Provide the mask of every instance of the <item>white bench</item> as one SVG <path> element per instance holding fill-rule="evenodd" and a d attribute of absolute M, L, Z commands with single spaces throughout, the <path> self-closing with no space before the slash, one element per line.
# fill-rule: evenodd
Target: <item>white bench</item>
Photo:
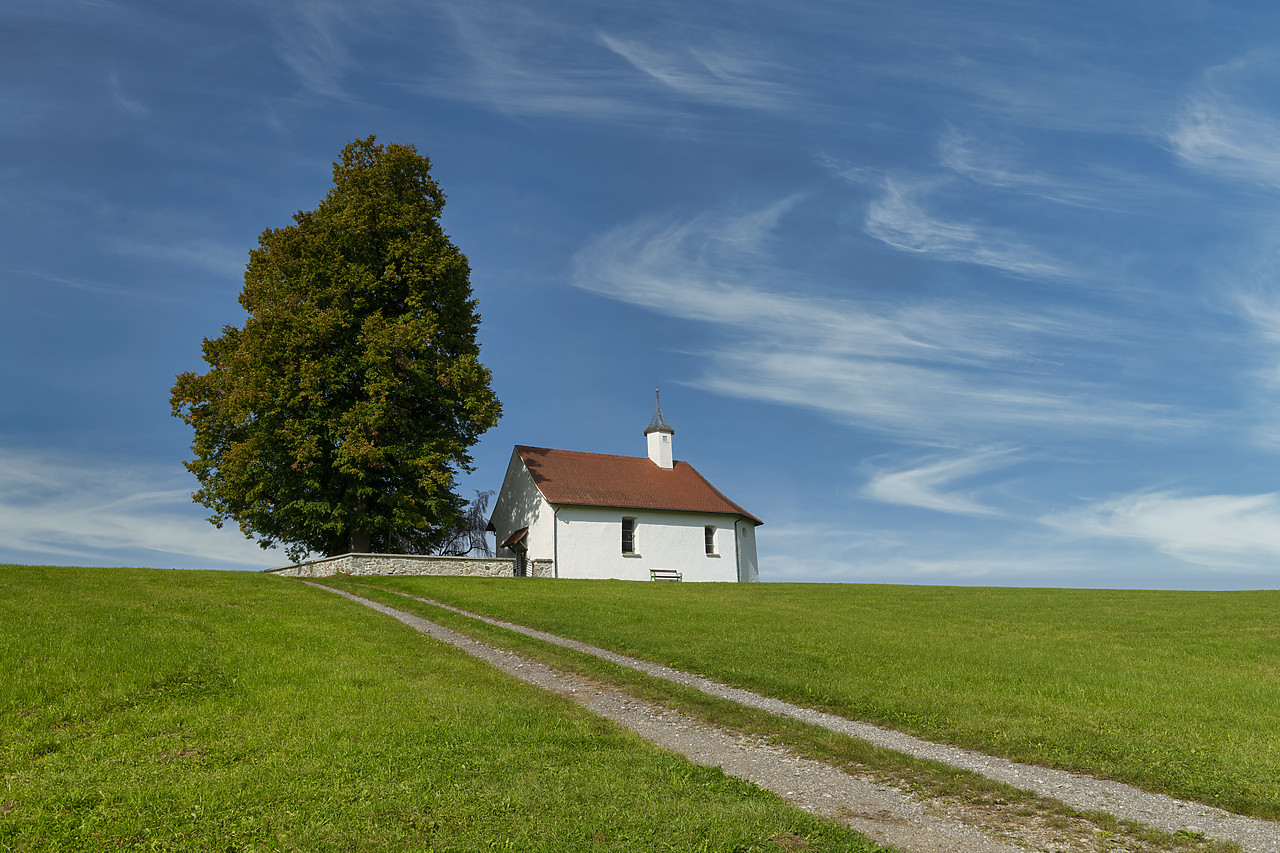
<path fill-rule="evenodd" d="M 682 581 L 682 574 L 676 570 L 672 569 L 656 568 L 650 570 L 651 581 Z"/>

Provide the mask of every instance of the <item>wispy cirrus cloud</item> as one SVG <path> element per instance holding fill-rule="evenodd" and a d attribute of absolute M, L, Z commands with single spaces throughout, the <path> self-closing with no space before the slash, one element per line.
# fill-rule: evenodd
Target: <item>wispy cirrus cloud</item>
<path fill-rule="evenodd" d="M 287 4 L 267 4 L 275 23 L 278 36 L 277 52 L 281 60 L 292 70 L 307 89 L 324 96 L 347 100 L 348 96 L 341 80 L 354 63 L 345 39 L 359 19 L 376 11 L 368 4 L 362 4 L 358 10 L 345 0 L 296 0 Z"/>
<path fill-rule="evenodd" d="M 162 293 L 152 291 L 161 285 L 154 278 L 135 268 L 129 271 L 127 286 L 106 283 L 132 261 L 156 261 L 235 280 L 241 279 L 248 258 L 245 237 L 228 235 L 225 220 L 197 207 L 164 203 L 141 209 L 99 193 L 81 188 L 24 186 L 16 183 L 10 185 L 11 192 L 0 201 L 0 216 L 57 216 L 60 230 L 81 235 L 78 253 L 48 253 L 37 263 L 7 270 L 23 277 L 105 295 L 175 298 L 179 291 L 169 288 Z M 88 250 L 92 252 L 92 263 L 68 263 L 69 259 Z"/>
<path fill-rule="evenodd" d="M 139 117 L 147 116 L 150 112 L 146 106 L 138 100 L 125 92 L 118 73 L 114 71 L 108 75 L 109 89 L 113 99 L 119 107 L 127 112 Z"/>
<path fill-rule="evenodd" d="M 242 277 L 247 259 L 247 245 L 217 236 L 225 233 L 223 224 L 201 210 L 157 205 L 147 210 L 136 210 L 114 199 L 88 194 L 71 193 L 68 197 L 77 198 L 84 211 L 90 215 L 96 235 L 95 242 L 107 253 L 126 258 L 139 258 L 177 264 L 236 279 Z"/>
<path fill-rule="evenodd" d="M 1256 53 L 1209 69 L 1185 101 L 1168 136 L 1171 149 L 1182 162 L 1192 167 L 1234 179 L 1280 188 L 1280 114 L 1274 108 L 1276 93 L 1276 73 L 1280 68 L 1280 59 L 1269 53 Z"/>
<path fill-rule="evenodd" d="M 1187 424 L 1159 405 L 1130 402 L 1099 388 L 1090 389 L 1067 381 L 1036 380 L 996 363 L 980 374 L 970 374 L 944 359 L 920 365 L 898 363 L 873 357 L 836 357 L 812 351 L 809 345 L 776 345 L 764 346 L 754 352 L 724 348 L 715 352 L 715 369 L 706 371 L 701 382 L 706 388 L 731 396 L 811 409 L 841 421 L 875 429 L 900 440 L 942 444 L 1014 440 L 1022 429 L 1040 430 L 1039 437 L 1146 430 L 1165 431 L 1185 428 Z"/>
<path fill-rule="evenodd" d="M 1176 559 L 1210 568 L 1237 571 L 1273 572 L 1280 557 L 1280 493 L 1244 495 L 1185 495 L 1163 490 L 1132 494 L 1096 503 L 1079 510 L 1051 514 L 1040 519 L 1043 523 L 1076 536 L 1119 538 L 1143 542 Z"/>
<path fill-rule="evenodd" d="M 1027 127 L 1069 131 L 1140 135 L 1147 135 L 1166 109 L 1170 97 L 1158 85 L 1113 68 L 1101 67 L 1069 56 L 1059 63 L 1046 63 L 1027 58 L 1025 66 L 1015 75 L 1008 74 L 1002 63 L 968 63 L 952 65 L 938 76 L 949 85 L 971 97 L 975 106 L 1010 123 Z"/>
<path fill-rule="evenodd" d="M 820 296 L 805 292 L 804 282 L 773 256 L 772 232 L 801 197 L 738 215 L 705 215 L 682 221 L 651 219 L 618 228 L 590 242 L 575 257 L 573 280 L 579 287 L 674 316 L 695 318 L 720 330 L 720 340 L 709 345 L 701 386 L 727 395 L 805 408 L 907 439 L 942 444 L 1004 442 L 1027 426 L 1060 434 L 1079 430 L 1172 429 L 1186 425 L 1162 406 L 1137 402 L 1107 387 L 1077 379 L 1060 368 L 1062 361 L 1096 359 L 1091 342 L 1122 339 L 1124 333 L 1099 316 L 1040 312 L 969 299 L 962 303 L 933 299 L 881 303 L 871 299 Z"/>
<path fill-rule="evenodd" d="M 1031 279 L 1059 279 L 1080 277 L 1082 273 L 1069 263 L 1031 245 L 1008 231 L 970 221 L 949 220 L 928 212 L 921 200 L 927 196 L 927 184 L 886 178 L 883 187 L 883 194 L 868 205 L 865 221 L 867 233 L 893 248 L 942 260 L 980 265 L 1015 277 Z"/>
<path fill-rule="evenodd" d="M 956 14 L 955 8 L 933 2 L 909 7 L 888 4 L 856 12 L 860 18 L 873 21 L 881 39 L 902 44 L 901 59 L 875 64 L 876 73 L 943 89 L 947 105 L 986 121 L 1037 129 L 1064 130 L 1071 133 L 1148 134 L 1165 113 L 1170 99 L 1163 81 L 1135 69 L 1133 61 L 1116 61 L 1098 48 L 1097 33 L 1067 23 L 1066 17 L 1046 8 L 1027 14 L 986 13 Z M 1137 15 L 1133 21 L 1112 20 L 1108 33 L 1114 39 L 1127 30 L 1131 38 L 1149 38 L 1149 23 Z M 901 26 L 903 11 L 909 8 L 910 26 Z"/>
<path fill-rule="evenodd" d="M 195 237 L 172 237 L 162 239 L 160 235 L 139 233 L 107 239 L 105 248 L 115 254 L 177 263 L 206 270 L 215 274 L 227 276 L 234 279 L 243 274 L 247 260 L 247 253 L 244 247 L 231 245 L 211 239 Z"/>
<path fill-rule="evenodd" d="M 1252 437 L 1258 445 L 1272 450 L 1280 448 L 1280 388 L 1280 293 L 1273 289 L 1277 269 L 1274 250 L 1259 253 L 1249 272 L 1233 283 L 1228 306 L 1243 323 L 1245 332 L 1236 341 L 1246 380 L 1252 383 L 1252 392 L 1247 396 L 1246 411 L 1253 418 Z"/>
<path fill-rule="evenodd" d="M 652 26 L 636 28 L 632 19 L 612 27 L 606 15 L 593 15 L 594 25 L 578 18 L 552 14 L 535 6 L 491 0 L 483 3 L 448 3 L 440 9 L 453 31 L 460 61 L 450 68 L 446 79 L 433 80 L 419 88 L 434 95 L 482 103 L 507 114 L 567 118 L 596 122 L 637 122 L 676 112 L 688 114 L 691 104 L 755 110 L 792 110 L 804 100 L 799 92 L 780 81 L 781 67 L 762 58 L 765 52 L 760 44 L 729 33 L 700 31 L 697 41 L 681 31 Z"/>
<path fill-rule="evenodd" d="M 1054 172 L 1027 164 L 1037 156 L 1022 146 L 996 138 L 992 134 L 978 135 L 963 132 L 950 125 L 940 136 L 938 144 L 939 166 L 980 186 L 1062 206 L 1107 211 L 1131 211 L 1136 207 L 1145 207 L 1154 200 L 1166 199 L 1176 194 L 1176 190 L 1167 183 L 1090 161 L 1084 174 Z"/>
<path fill-rule="evenodd" d="M 11 270 L 7 271 L 19 277 L 36 280 L 44 284 L 53 284 L 85 293 L 114 297 L 155 299 L 158 295 L 137 289 L 106 285 L 100 282 L 72 276 L 63 276 L 29 269 Z"/>
<path fill-rule="evenodd" d="M 715 48 L 683 45 L 676 49 L 658 48 L 635 39 L 626 39 L 601 32 L 598 36 L 604 45 L 662 86 L 690 99 L 725 106 L 772 110 L 782 109 L 794 104 L 799 93 L 769 78 L 768 74 L 774 70 L 758 59 L 762 50 L 756 45 L 723 43 Z"/>
<path fill-rule="evenodd" d="M 863 489 L 865 495 L 878 501 L 910 506 L 952 514 L 975 516 L 1001 515 L 1000 511 L 984 504 L 975 498 L 973 491 L 956 488 L 960 483 L 966 480 L 1010 464 L 1017 458 L 1010 449 L 985 449 L 974 452 L 942 458 L 932 457 L 909 467 L 875 473 Z"/>
<path fill-rule="evenodd" d="M 593 30 L 575 25 L 522 4 L 496 3 L 447 3 L 440 10 L 453 34 L 459 60 L 444 79 L 430 80 L 418 88 L 431 95 L 481 103 L 507 114 L 559 117 L 592 121 L 639 120 L 656 114 L 653 106 L 637 99 L 627 83 L 627 67 L 618 63 L 618 56 L 604 46 Z"/>
<path fill-rule="evenodd" d="M 948 127 L 941 136 L 938 143 L 938 155 L 941 166 L 987 186 L 1033 192 L 1055 199 L 1062 197 L 1061 189 L 1065 182 L 1050 177 L 1045 173 L 1029 169 L 1013 161 L 1013 157 L 1006 153 L 996 154 L 987 141 L 980 145 L 972 136 L 960 132 L 954 127 Z"/>
<path fill-rule="evenodd" d="M 1264 341 L 1276 347 L 1280 356 L 1280 298 L 1268 298 L 1255 292 L 1255 293 L 1237 295 L 1237 303 L 1241 313 Z"/>
<path fill-rule="evenodd" d="M 828 530 L 808 536 L 789 536 L 784 528 L 782 541 L 776 543 L 773 531 L 761 540 L 761 560 L 769 581 L 810 581 L 937 584 L 956 585 L 1024 585 L 1101 588 L 1112 587 L 1173 587 L 1186 585 L 1183 577 L 1174 578 L 1164 557 L 1150 558 L 1135 547 L 1128 573 L 1118 574 L 1102 548 L 1068 539 L 1058 534 L 1033 532 L 1007 536 L 989 531 L 978 535 L 932 529 L 927 536 L 894 536 L 902 531 L 861 530 L 856 515 L 841 523 L 841 536 L 833 543 Z"/>
<path fill-rule="evenodd" d="M 219 530 L 203 519 L 204 511 L 191 504 L 190 491 L 194 483 L 182 470 L 155 465 L 137 466 L 85 457 L 0 447 L 0 562 L 62 561 L 113 565 L 127 564 L 251 568 L 287 563 L 279 552 L 262 550 L 233 529 Z"/>

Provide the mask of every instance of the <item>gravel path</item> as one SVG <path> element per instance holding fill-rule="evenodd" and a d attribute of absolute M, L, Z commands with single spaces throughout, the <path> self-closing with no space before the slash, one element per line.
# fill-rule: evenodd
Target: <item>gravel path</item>
<path fill-rule="evenodd" d="M 879 842 L 917 853 L 1025 853 L 1026 848 L 996 840 L 898 790 L 838 771 L 827 765 L 797 757 L 755 739 L 717 729 L 679 713 L 635 699 L 624 692 L 555 671 L 541 663 L 489 645 L 422 618 L 346 592 L 307 582 L 390 616 L 408 626 L 470 654 L 527 683 L 557 693 L 633 731 L 664 749 L 676 752 L 701 765 L 720 767 L 726 774 L 745 779 L 810 812 L 852 827 Z"/>
<path fill-rule="evenodd" d="M 1014 846 L 976 828 L 963 807 L 924 801 L 904 791 L 809 760 L 798 758 L 758 740 L 720 730 L 678 713 L 640 701 L 616 689 L 555 672 L 544 665 L 484 644 L 424 619 L 339 590 L 313 584 L 370 607 L 490 663 L 524 681 L 557 692 L 630 729 L 662 747 L 759 785 L 810 811 L 844 823 L 883 843 L 911 851 L 984 851 L 1067 850 L 1077 846 L 1064 840 L 1070 834 L 1087 849 L 1097 849 L 1093 838 L 1028 823 Z M 1280 853 L 1280 823 L 1241 817 L 1212 807 L 1153 794 L 1116 782 L 1019 763 L 945 745 L 934 744 L 904 734 L 795 705 L 572 640 L 470 612 L 429 599 L 406 596 L 496 626 L 591 655 L 731 701 L 809 723 L 904 753 L 962 768 L 1083 809 L 1097 810 L 1172 832 L 1183 830 L 1237 843 L 1245 853 Z"/>
<path fill-rule="evenodd" d="M 407 596 L 511 631 L 605 659 L 616 664 L 748 706 L 815 725 L 903 753 L 978 773 L 982 776 L 1040 794 L 1081 809 L 1101 811 L 1173 833 L 1182 830 L 1237 843 L 1245 853 L 1280 853 L 1280 823 L 1239 816 L 1216 808 L 1145 791 L 1123 783 L 1015 762 L 960 748 L 932 743 L 892 730 L 806 708 L 687 673 L 530 628 L 472 613 L 434 600 Z"/>

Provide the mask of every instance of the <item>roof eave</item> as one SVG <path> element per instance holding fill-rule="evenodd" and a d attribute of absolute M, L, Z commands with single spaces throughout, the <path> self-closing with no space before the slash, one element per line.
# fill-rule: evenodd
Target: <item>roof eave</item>
<path fill-rule="evenodd" d="M 591 503 L 567 501 L 552 501 L 548 499 L 547 502 L 553 507 L 576 507 L 592 509 L 611 509 L 678 513 L 696 515 L 714 515 L 727 516 L 744 519 L 751 522 L 756 526 L 761 526 L 765 523 L 753 515 L 744 510 L 736 511 L 728 509 L 715 510 L 711 509 L 692 509 L 645 505 L 600 503 Z"/>

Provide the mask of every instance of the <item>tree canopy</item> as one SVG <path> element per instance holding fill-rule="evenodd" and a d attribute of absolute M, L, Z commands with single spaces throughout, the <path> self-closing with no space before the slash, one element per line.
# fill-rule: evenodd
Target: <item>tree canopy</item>
<path fill-rule="evenodd" d="M 446 197 L 430 174 L 431 161 L 410 145 L 378 145 L 373 136 L 347 144 L 333 168 L 333 186 L 315 210 L 296 212 L 293 225 L 264 231 L 250 254 L 239 301 L 249 315 L 242 327 L 228 326 L 202 346 L 208 373 L 181 373 L 172 388 L 172 412 L 194 428 L 193 460 L 184 464 L 200 481 L 192 499 L 214 510 L 210 520 L 219 526 L 229 518 L 265 548 L 282 543 L 293 560 L 309 553 L 384 552 L 429 553 L 462 524 L 463 503 L 456 493 L 455 473 L 473 470 L 469 449 L 502 415 L 476 341 L 479 317 L 470 284 L 468 260 L 448 238 L 439 221 Z"/>

